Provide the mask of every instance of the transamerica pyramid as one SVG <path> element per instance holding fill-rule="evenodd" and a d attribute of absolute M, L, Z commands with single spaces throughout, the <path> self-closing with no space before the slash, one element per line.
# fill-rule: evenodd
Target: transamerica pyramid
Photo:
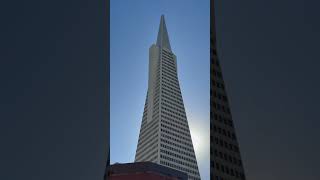
<path fill-rule="evenodd" d="M 219 58 L 218 57 L 216 39 L 215 21 L 214 10 L 214 2 L 213 0 L 209 2 L 211 6 L 210 11 L 210 34 L 211 32 L 210 41 L 210 70 L 211 78 L 210 89 L 210 130 L 211 134 L 210 139 L 210 169 L 211 179 L 218 180 L 246 180 L 243 164 L 241 158 L 239 144 L 237 139 L 229 102 L 225 85 L 222 73 L 222 70 Z"/>
<path fill-rule="evenodd" d="M 183 101 L 177 74 L 177 63 L 175 54 L 172 51 L 166 26 L 164 16 L 162 15 L 156 44 L 151 45 L 149 49 L 149 74 L 147 95 L 142 120 L 138 143 L 135 158 L 135 162 L 149 161 L 169 167 L 187 173 L 189 180 L 200 180 L 200 176 L 191 137 Z"/>

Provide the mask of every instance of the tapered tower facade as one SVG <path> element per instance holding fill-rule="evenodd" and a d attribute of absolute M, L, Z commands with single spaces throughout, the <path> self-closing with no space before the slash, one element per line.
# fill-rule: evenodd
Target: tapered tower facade
<path fill-rule="evenodd" d="M 211 63 L 210 68 L 211 79 L 210 88 L 210 135 L 210 175 L 212 180 L 245 180 L 245 175 L 243 166 L 240 154 L 239 146 L 236 135 L 228 98 L 225 85 L 222 74 L 221 69 L 221 65 L 219 61 L 217 51 L 216 44 L 216 40 L 214 8 L 214 0 L 211 0 L 211 12 L 210 32 L 211 36 L 210 41 L 210 59 Z"/>
<path fill-rule="evenodd" d="M 187 119 L 177 73 L 177 59 L 171 48 L 164 17 L 162 14 L 156 44 L 151 45 L 149 49 L 149 74 L 147 95 L 143 114 L 140 132 L 135 158 L 136 162 L 150 161 L 156 163 L 187 173 L 190 180 L 200 180 L 200 176 L 197 163 Z"/>

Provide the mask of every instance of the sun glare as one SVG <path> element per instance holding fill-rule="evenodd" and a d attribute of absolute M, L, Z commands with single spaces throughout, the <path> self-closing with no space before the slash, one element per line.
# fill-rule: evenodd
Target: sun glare
<path fill-rule="evenodd" d="M 203 127 L 198 124 L 191 123 L 190 126 L 191 135 L 192 141 L 196 155 L 197 159 L 199 160 L 207 157 L 207 153 L 209 152 L 209 133 L 209 129 L 206 129 L 206 127 Z"/>

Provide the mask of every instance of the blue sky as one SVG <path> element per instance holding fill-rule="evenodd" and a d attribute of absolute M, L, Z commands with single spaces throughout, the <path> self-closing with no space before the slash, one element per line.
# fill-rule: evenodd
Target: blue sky
<path fill-rule="evenodd" d="M 203 180 L 209 179 L 209 86 L 209 32 L 210 28 L 209 23 L 209 0 L 111 0 L 111 10 L 110 29 L 111 27 L 110 54 L 111 63 L 110 74 L 111 98 L 110 102 L 111 130 L 111 163 L 120 162 L 120 163 L 133 162 L 136 149 L 147 89 L 149 47 L 156 41 L 160 20 L 160 15 L 164 13 L 172 50 L 177 57 L 178 69 L 178 74 L 183 98 L 200 171 L 201 176 Z"/>

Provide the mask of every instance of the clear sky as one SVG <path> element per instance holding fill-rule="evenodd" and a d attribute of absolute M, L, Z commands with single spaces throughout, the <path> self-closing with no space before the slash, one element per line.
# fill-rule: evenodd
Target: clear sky
<path fill-rule="evenodd" d="M 179 0 L 175 1 L 167 0 L 141 0 L 137 1 L 127 0 L 112 0 L 110 7 L 111 11 L 110 24 L 110 49 L 110 58 L 111 62 L 110 70 L 111 74 L 110 89 L 111 97 L 110 101 L 111 151 L 111 163 L 119 162 L 124 163 L 129 162 L 133 162 L 136 149 L 146 95 L 147 89 L 149 47 L 156 41 L 160 20 L 160 16 L 164 13 L 172 50 L 177 57 L 178 69 L 178 75 L 194 146 L 201 176 L 204 180 L 209 179 L 209 87 L 209 36 L 209 23 L 210 15 L 209 0 Z"/>

